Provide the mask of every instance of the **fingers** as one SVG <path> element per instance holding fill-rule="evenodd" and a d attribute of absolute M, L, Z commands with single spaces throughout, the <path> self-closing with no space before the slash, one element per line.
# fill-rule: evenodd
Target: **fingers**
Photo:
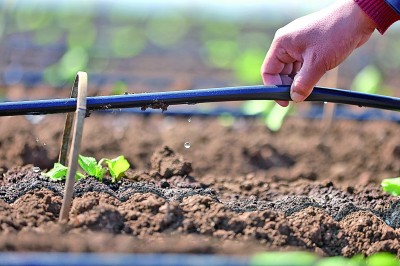
<path fill-rule="evenodd" d="M 293 74 L 294 71 L 298 71 L 300 65 L 295 63 L 295 59 L 290 56 L 284 49 L 277 49 L 273 45 L 267 54 L 263 64 L 261 68 L 261 73 L 264 85 L 290 85 L 294 79 L 288 77 Z M 276 101 L 280 106 L 285 107 L 289 105 L 289 101 Z"/>
<path fill-rule="evenodd" d="M 283 107 L 287 107 L 289 105 L 289 101 L 287 101 L 277 100 L 276 103 Z"/>
<path fill-rule="evenodd" d="M 291 99 L 296 102 L 304 101 L 311 93 L 315 85 L 326 72 L 326 68 L 319 65 L 318 61 L 317 61 L 310 56 L 305 58 L 304 63 L 297 61 L 285 52 L 278 52 L 274 54 L 274 50 L 270 50 L 265 59 L 261 69 L 263 81 L 264 85 L 291 85 Z M 277 101 L 277 103 L 284 107 L 288 105 L 288 101 Z"/>
<path fill-rule="evenodd" d="M 293 63 L 293 69 L 291 74 L 294 75 L 296 75 L 300 70 L 302 66 L 302 63 L 298 61 L 297 61 Z"/>
<path fill-rule="evenodd" d="M 302 66 L 298 73 L 294 78 L 291 88 L 290 94 L 293 101 L 298 102 L 304 101 L 311 93 L 314 87 L 321 78 L 326 72 L 325 68 L 312 63 L 306 60 Z"/>
<path fill-rule="evenodd" d="M 282 75 L 290 75 L 292 73 L 293 69 L 293 63 L 287 63 L 289 64 L 285 64 L 281 72 L 279 73 Z"/>
<path fill-rule="evenodd" d="M 261 72 L 263 76 L 282 74 L 286 74 L 287 75 L 291 73 L 293 69 L 293 62 L 297 61 L 293 58 L 293 57 L 289 55 L 285 49 L 281 48 L 276 48 L 276 45 L 272 45 L 265 58 L 263 64 L 261 68 Z"/>

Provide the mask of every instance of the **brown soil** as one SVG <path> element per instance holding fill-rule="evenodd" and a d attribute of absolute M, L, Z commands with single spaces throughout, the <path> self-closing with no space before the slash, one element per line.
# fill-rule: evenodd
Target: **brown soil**
<path fill-rule="evenodd" d="M 63 114 L 48 116 L 38 123 L 32 124 L 23 117 L 1 117 L 0 138 L 0 250 L 35 251 L 155 252 L 249 254 L 264 250 L 309 250 L 321 255 L 339 255 L 350 256 L 361 253 L 367 255 L 381 251 L 386 251 L 400 255 L 400 220 L 398 199 L 382 192 L 378 182 L 383 178 L 400 176 L 400 125 L 387 122 L 369 122 L 335 121 L 327 133 L 321 122 L 290 118 L 278 133 L 271 132 L 256 120 L 237 120 L 231 128 L 220 125 L 217 120 L 192 117 L 190 123 L 187 119 L 156 116 L 143 118 L 117 114 L 103 116 L 94 114 L 86 120 L 81 153 L 99 158 L 124 154 L 133 167 L 122 182 L 114 184 L 108 181 L 101 183 L 91 177 L 77 182 L 69 220 L 66 224 L 57 222 L 63 194 L 63 183 L 48 181 L 33 167 L 50 168 L 57 158 L 64 118 Z M 190 142 L 191 148 L 184 148 L 184 142 Z"/>

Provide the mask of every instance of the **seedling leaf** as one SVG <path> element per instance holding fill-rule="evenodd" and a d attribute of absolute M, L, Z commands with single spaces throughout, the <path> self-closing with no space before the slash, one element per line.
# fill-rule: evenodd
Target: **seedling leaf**
<path fill-rule="evenodd" d="M 49 172 L 45 173 L 42 174 L 52 180 L 57 181 L 65 180 L 66 178 L 67 173 L 68 169 L 67 167 L 59 163 L 55 163 L 53 168 L 48 171 Z M 84 176 L 82 173 L 77 172 L 75 178 L 77 180 L 78 180 L 85 177 Z"/>
<path fill-rule="evenodd" d="M 273 108 L 274 104 L 274 102 L 273 101 L 261 100 L 250 100 L 244 102 L 241 108 L 243 112 L 244 113 L 248 115 L 255 115 L 263 113 L 267 113 Z"/>
<path fill-rule="evenodd" d="M 281 127 L 283 123 L 285 118 L 288 114 L 290 110 L 290 107 L 281 107 L 280 105 L 276 104 L 275 105 L 265 119 L 265 123 L 270 130 L 274 131 L 278 131 Z"/>
<path fill-rule="evenodd" d="M 104 159 L 108 166 L 109 171 L 111 176 L 112 176 L 112 182 L 115 182 L 124 175 L 124 172 L 129 169 L 130 165 L 128 161 L 122 155 L 112 159 Z"/>
<path fill-rule="evenodd" d="M 227 127 L 231 126 L 233 125 L 235 121 L 235 117 L 228 112 L 223 112 L 218 118 L 219 123 L 224 126 Z"/>
<path fill-rule="evenodd" d="M 384 191 L 385 191 L 394 196 L 400 196 L 400 177 L 396 177 L 398 178 L 391 178 L 382 180 L 381 185 Z"/>
<path fill-rule="evenodd" d="M 67 172 L 68 168 L 65 166 L 59 163 L 54 163 L 54 167 L 47 172 L 45 173 L 42 174 L 50 179 L 57 181 L 64 180 L 67 174 Z"/>
<path fill-rule="evenodd" d="M 103 178 L 106 170 L 101 166 L 101 162 L 98 164 L 95 158 L 91 157 L 87 157 L 82 155 L 79 155 L 78 162 L 81 167 L 88 175 L 96 177 L 98 180 L 102 181 Z"/>
<path fill-rule="evenodd" d="M 314 255 L 307 252 L 267 252 L 263 253 L 259 253 L 251 257 L 250 264 L 252 266 L 257 266 L 262 265 L 269 266 L 267 265 L 282 266 L 304 266 L 313 265 L 319 258 Z"/>
<path fill-rule="evenodd" d="M 389 266 L 397 266 L 399 265 L 398 260 L 397 260 L 395 255 L 393 254 L 388 253 L 384 252 L 380 252 L 382 253 L 377 253 L 372 255 L 366 259 L 367 265 L 370 266 L 378 266 L 382 265 Z"/>

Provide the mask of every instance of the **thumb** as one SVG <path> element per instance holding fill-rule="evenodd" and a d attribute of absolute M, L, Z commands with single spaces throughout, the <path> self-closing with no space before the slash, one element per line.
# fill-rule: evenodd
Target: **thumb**
<path fill-rule="evenodd" d="M 297 102 L 301 102 L 305 100 L 311 93 L 313 89 L 316 84 L 326 72 L 323 67 L 319 67 L 316 65 L 305 61 L 302 67 L 298 73 L 294 78 L 291 88 L 290 94 L 293 101 Z"/>

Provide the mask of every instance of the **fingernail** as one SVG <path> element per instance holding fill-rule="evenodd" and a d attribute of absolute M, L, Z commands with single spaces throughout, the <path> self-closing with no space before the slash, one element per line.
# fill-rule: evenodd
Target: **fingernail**
<path fill-rule="evenodd" d="M 304 96 L 296 92 L 292 91 L 291 91 L 290 95 L 292 100 L 295 102 L 300 102 L 304 100 L 305 98 Z"/>

